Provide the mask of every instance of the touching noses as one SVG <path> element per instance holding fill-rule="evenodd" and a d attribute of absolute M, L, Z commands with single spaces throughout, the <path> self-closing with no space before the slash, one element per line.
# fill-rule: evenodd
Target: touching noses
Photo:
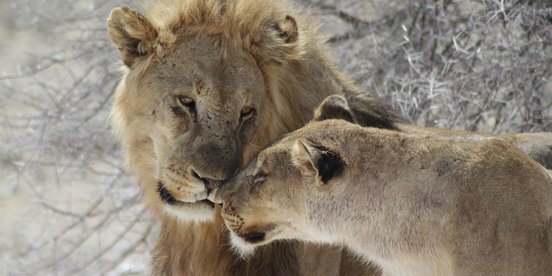
<path fill-rule="evenodd" d="M 193 157 L 193 161 L 191 168 L 191 173 L 194 178 L 204 185 L 207 190 L 210 191 L 219 187 L 222 181 L 226 180 L 233 176 L 239 168 L 239 162 L 234 149 L 229 145 L 220 145 L 213 143 L 205 143 L 197 148 L 197 153 Z"/>
<path fill-rule="evenodd" d="M 226 181 L 222 182 L 216 193 L 214 197 L 214 202 L 219 204 L 223 204 L 223 208 L 232 208 L 233 202 L 244 202 L 249 195 L 249 191 L 247 187 L 243 187 L 245 178 L 241 175 L 237 175 Z"/>
<path fill-rule="evenodd" d="M 219 187 L 223 179 L 221 180 L 217 180 L 204 177 L 200 176 L 193 168 L 192 170 L 192 176 L 197 180 L 201 182 L 205 187 L 209 193 L 213 190 Z"/>

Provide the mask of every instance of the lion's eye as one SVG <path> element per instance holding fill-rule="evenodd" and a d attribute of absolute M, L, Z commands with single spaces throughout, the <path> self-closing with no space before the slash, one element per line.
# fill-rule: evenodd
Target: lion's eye
<path fill-rule="evenodd" d="M 249 118 L 254 114 L 255 110 L 254 108 L 245 106 L 247 107 L 243 107 L 241 111 L 241 119 L 244 120 Z"/>
<path fill-rule="evenodd" d="M 188 109 L 191 113 L 195 113 L 195 102 L 192 98 L 185 96 L 178 96 L 177 99 L 178 103 L 182 109 Z"/>
<path fill-rule="evenodd" d="M 182 105 L 188 107 L 194 105 L 194 100 L 192 98 L 184 96 L 178 96 L 178 102 Z"/>
<path fill-rule="evenodd" d="M 261 183 L 265 181 L 267 177 L 267 176 L 266 172 L 262 171 L 259 171 L 259 172 L 255 174 L 254 179 L 254 183 Z"/>

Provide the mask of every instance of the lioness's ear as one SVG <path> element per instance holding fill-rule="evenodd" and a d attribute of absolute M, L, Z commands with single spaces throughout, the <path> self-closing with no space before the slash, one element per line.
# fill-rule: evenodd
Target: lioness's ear
<path fill-rule="evenodd" d="M 280 21 L 273 22 L 271 25 L 267 26 L 261 39 L 253 50 L 257 53 L 262 60 L 275 62 L 278 64 L 284 63 L 288 60 L 292 59 L 296 59 L 299 57 L 300 51 L 298 46 L 299 32 L 298 26 L 296 20 L 288 15 Z"/>
<path fill-rule="evenodd" d="M 331 119 L 341 119 L 352 123 L 356 123 L 356 122 L 348 105 L 347 101 L 344 97 L 337 95 L 331 95 L 326 98 L 318 107 L 315 111 L 314 116 L 314 121 L 321 121 Z"/>
<path fill-rule="evenodd" d="M 344 163 L 340 156 L 336 153 L 323 146 L 311 144 L 310 142 L 302 140 L 297 140 L 293 146 L 291 153 L 292 162 L 300 169 L 304 176 L 315 178 L 315 182 L 320 185 L 324 185 L 328 183 L 329 180 L 341 174 L 344 168 Z"/>
<path fill-rule="evenodd" d="M 111 40 L 119 50 L 123 63 L 130 68 L 134 63 L 137 57 L 146 56 L 150 54 L 154 51 L 154 45 L 155 41 L 158 36 L 158 32 L 150 22 L 140 13 L 125 6 L 113 9 L 108 20 L 108 33 Z"/>

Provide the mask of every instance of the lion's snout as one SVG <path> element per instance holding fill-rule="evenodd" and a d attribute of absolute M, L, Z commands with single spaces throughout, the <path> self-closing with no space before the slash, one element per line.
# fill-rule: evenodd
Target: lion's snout
<path fill-rule="evenodd" d="M 168 164 L 163 170 L 159 178 L 176 199 L 186 202 L 194 202 L 206 199 L 212 195 L 222 184 L 222 182 L 232 177 L 239 168 L 239 158 L 235 157 L 234 150 L 221 148 L 224 146 L 213 142 L 206 142 L 199 145 L 191 151 L 195 153 L 188 155 L 188 150 L 173 150 L 168 160 Z M 190 159 L 185 161 L 184 157 L 189 157 Z M 194 148 L 194 144 L 189 147 Z"/>
<path fill-rule="evenodd" d="M 230 178 L 240 169 L 241 157 L 237 152 L 233 145 L 219 145 L 215 143 L 206 143 L 199 146 L 192 152 L 196 153 L 191 155 L 191 162 L 190 166 L 194 176 L 205 184 L 207 188 L 214 189 L 220 182 Z"/>

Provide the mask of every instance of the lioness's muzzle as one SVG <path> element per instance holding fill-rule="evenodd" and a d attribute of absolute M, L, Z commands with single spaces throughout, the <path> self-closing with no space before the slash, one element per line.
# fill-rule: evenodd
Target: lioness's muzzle
<path fill-rule="evenodd" d="M 223 202 L 234 195 L 239 188 L 242 179 L 241 174 L 239 174 L 221 183 L 216 191 L 217 192 L 213 191 L 214 195 L 214 203 L 223 204 Z"/>
<path fill-rule="evenodd" d="M 218 192 L 222 190 L 222 188 L 217 188 L 213 190 L 209 193 L 207 199 L 216 204 L 222 204 L 222 197 L 220 192 Z"/>

